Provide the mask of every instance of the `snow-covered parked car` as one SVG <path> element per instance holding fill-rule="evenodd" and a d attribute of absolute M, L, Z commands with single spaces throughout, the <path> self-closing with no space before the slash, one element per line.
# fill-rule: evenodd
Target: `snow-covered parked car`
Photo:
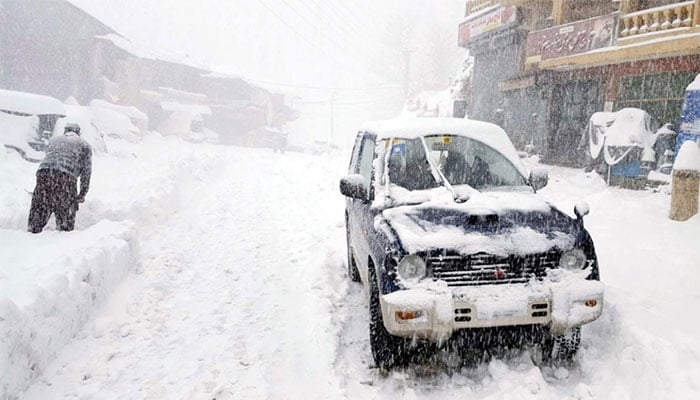
<path fill-rule="evenodd" d="M 589 207 L 583 203 L 574 208 L 577 218 L 570 217 L 541 199 L 535 192 L 547 184 L 547 171 L 537 169 L 527 173 L 505 131 L 495 125 L 463 119 L 399 119 L 368 124 L 358 134 L 351 158 L 349 174 L 340 180 L 340 192 L 346 196 L 346 222 L 349 278 L 363 281 L 369 290 L 370 340 L 374 361 L 383 369 L 409 362 L 413 344 L 424 341 L 468 351 L 502 345 L 507 347 L 525 344 L 538 346 L 546 358 L 573 359 L 580 342 L 580 327 L 597 319 L 602 314 L 604 287 L 599 281 L 598 263 L 592 239 L 582 223 Z"/>
<path fill-rule="evenodd" d="M 0 89 L 0 138 L 0 143 L 6 147 L 14 150 L 21 154 L 27 161 L 38 162 L 44 157 L 44 151 L 49 138 L 52 136 L 57 120 L 66 115 L 66 110 L 60 101 L 52 97 L 23 92 L 4 90 Z"/>

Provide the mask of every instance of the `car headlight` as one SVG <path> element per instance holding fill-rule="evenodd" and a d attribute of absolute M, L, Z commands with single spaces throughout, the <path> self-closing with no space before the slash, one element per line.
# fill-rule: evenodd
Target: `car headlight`
<path fill-rule="evenodd" d="M 586 264 L 586 257 L 584 253 L 581 249 L 573 249 L 563 253 L 560 259 L 559 263 L 560 267 L 570 270 L 580 270 L 584 268 Z"/>
<path fill-rule="evenodd" d="M 408 255 L 401 260 L 398 265 L 397 270 L 399 277 L 405 280 L 418 280 L 423 279 L 426 275 L 426 265 L 422 258 L 416 255 Z"/>

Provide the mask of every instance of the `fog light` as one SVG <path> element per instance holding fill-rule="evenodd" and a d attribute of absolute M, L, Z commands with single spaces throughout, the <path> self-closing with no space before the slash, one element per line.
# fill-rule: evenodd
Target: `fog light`
<path fill-rule="evenodd" d="M 597 300 L 592 299 L 590 300 L 585 301 L 585 306 L 590 307 L 595 307 L 597 304 Z"/>
<path fill-rule="evenodd" d="M 410 320 L 418 318 L 422 316 L 424 312 L 420 311 L 396 311 L 395 314 L 397 320 Z"/>

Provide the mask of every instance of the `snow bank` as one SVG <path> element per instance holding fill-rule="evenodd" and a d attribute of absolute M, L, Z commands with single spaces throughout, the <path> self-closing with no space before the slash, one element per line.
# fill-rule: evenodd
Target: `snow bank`
<path fill-rule="evenodd" d="M 30 194 L 27 192 L 33 190 L 35 179 L 35 172 L 38 165 L 26 161 L 15 151 L 0 146 L 0 229 L 6 229 L 10 228 L 24 230 L 26 229 L 30 200 Z"/>
<path fill-rule="evenodd" d="M 61 347 L 68 343 L 110 292 L 138 260 L 138 241 L 132 223 L 103 221 L 85 230 L 68 233 L 48 232 L 36 235 L 20 231 L 0 230 L 0 242 L 8 244 L 0 255 L 0 265 L 4 265 L 0 273 L 0 372 L 0 398 L 12 397 L 28 387 L 30 381 L 39 375 Z"/>
<path fill-rule="evenodd" d="M 673 167 L 674 170 L 685 170 L 700 171 L 700 144 L 694 141 L 685 141 L 680 148 L 679 153 L 675 160 Z"/>
<path fill-rule="evenodd" d="M 77 216 L 75 232 L 61 233 L 54 231 L 54 223 L 50 221 L 44 233 L 35 236 L 25 232 L 36 166 L 23 160 L 14 152 L 0 151 L 0 241 L 3 250 L 0 254 L 0 380 L 0 398 L 12 397 L 26 388 L 55 356 L 56 352 L 73 337 L 92 314 L 95 309 L 138 260 L 138 242 L 135 232 L 150 224 L 164 221 L 184 206 L 183 193 L 195 183 L 207 180 L 229 156 L 208 145 L 195 146 L 176 139 L 150 134 L 137 144 L 119 140 L 123 154 L 117 157 L 111 154 L 98 153 L 93 159 L 93 177 L 91 189 Z M 139 225 L 126 222 L 109 222 L 131 220 Z"/>

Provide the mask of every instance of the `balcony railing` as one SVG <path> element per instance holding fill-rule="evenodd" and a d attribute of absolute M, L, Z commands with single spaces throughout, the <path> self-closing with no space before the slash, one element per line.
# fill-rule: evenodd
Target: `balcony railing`
<path fill-rule="evenodd" d="M 467 0 L 466 5 L 465 16 L 469 16 L 469 15 L 498 4 L 498 0 Z"/>
<path fill-rule="evenodd" d="M 693 18 L 695 11 L 696 1 L 686 1 L 683 2 L 635 12 L 622 15 L 620 18 L 619 33 L 619 37 L 623 38 L 652 32 L 669 31 L 693 26 Z"/>

